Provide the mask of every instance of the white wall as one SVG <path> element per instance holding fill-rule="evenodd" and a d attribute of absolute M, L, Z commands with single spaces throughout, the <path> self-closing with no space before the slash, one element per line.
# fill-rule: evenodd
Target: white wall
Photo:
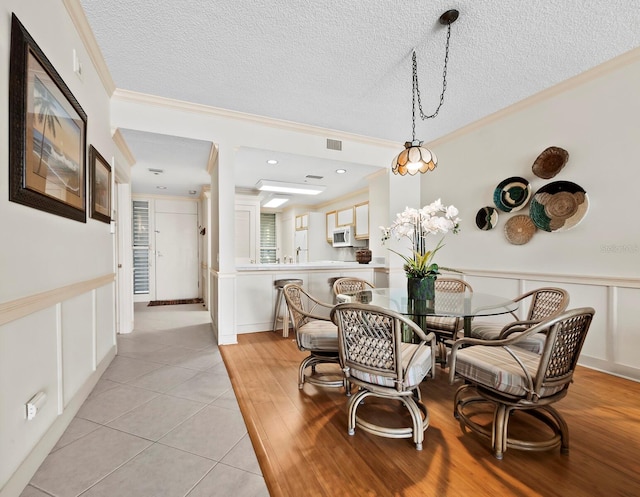
<path fill-rule="evenodd" d="M 546 284 L 558 285 L 571 291 L 571 307 L 586 305 L 596 307 L 596 315 L 582 355 L 582 362 L 601 369 L 640 379 L 640 355 L 632 353 L 640 347 L 640 319 L 634 307 L 640 299 L 640 224 L 637 219 L 637 185 L 640 180 L 637 158 L 640 154 L 640 48 L 576 78 L 430 145 L 439 157 L 438 169 L 421 177 L 421 206 L 441 197 L 444 203 L 456 205 L 460 210 L 463 231 L 457 236 L 448 235 L 445 247 L 438 254 L 436 262 L 461 269 L 468 273 L 476 291 L 491 291 L 515 294 Z M 500 213 L 497 228 L 483 232 L 475 226 L 475 214 L 481 207 L 493 205 L 492 196 L 497 183 L 510 176 L 521 176 L 529 180 L 533 191 L 552 181 L 565 180 L 580 184 L 588 193 L 590 209 L 583 221 L 569 231 L 551 233 L 539 230 L 528 244 L 518 246 L 508 243 L 503 232 L 506 220 L 515 215 L 529 212 L 527 208 L 514 213 Z M 549 180 L 537 178 L 530 169 L 536 157 L 549 146 L 560 146 L 570 153 L 569 161 L 557 176 Z"/>
<path fill-rule="evenodd" d="M 109 98 L 62 2 L 44 2 L 36 0 L 4 0 L 0 9 L 0 95 L 0 176 L 0 222 L 4 234 L 0 251 L 0 495 L 18 495 L 68 424 L 115 353 L 114 304 L 114 239 L 109 225 L 89 218 L 85 224 L 8 201 L 8 96 L 11 13 L 15 13 L 63 79 L 88 116 L 87 146 L 92 143 L 110 163 L 115 150 L 110 131 Z M 41 412 L 31 422 L 25 419 L 25 403 L 40 390 L 46 392 L 48 399 Z M 72 72 L 72 54 L 75 48 L 84 67 L 82 81 Z"/>

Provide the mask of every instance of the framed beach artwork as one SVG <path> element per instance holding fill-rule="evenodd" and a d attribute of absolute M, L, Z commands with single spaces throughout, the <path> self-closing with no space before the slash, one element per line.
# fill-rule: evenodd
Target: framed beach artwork
<path fill-rule="evenodd" d="M 111 223 L 111 167 L 101 154 L 91 145 L 89 149 L 90 205 L 90 217 L 107 223 Z"/>
<path fill-rule="evenodd" d="M 87 117 L 67 86 L 41 50 L 14 14 L 12 18 L 9 87 L 9 200 L 81 222 L 86 222 L 86 137 Z"/>

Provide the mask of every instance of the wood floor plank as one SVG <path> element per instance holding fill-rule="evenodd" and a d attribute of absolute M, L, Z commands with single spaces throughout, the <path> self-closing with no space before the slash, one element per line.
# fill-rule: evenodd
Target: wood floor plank
<path fill-rule="evenodd" d="M 410 440 L 377 437 L 357 429 L 355 436 L 347 435 L 346 398 L 342 390 L 322 388 L 307 384 L 299 391 L 297 384 L 297 367 L 306 354 L 297 349 L 292 339 L 269 332 L 239 335 L 237 345 L 222 346 L 221 351 L 270 492 L 273 497 L 328 496 L 485 496 L 509 495 L 526 497 L 579 495 L 592 496 L 634 496 L 640 488 L 640 383 L 579 367 L 568 396 L 556 405 L 570 426 L 570 455 L 561 455 L 559 451 L 527 452 L 508 449 L 502 462 L 493 458 L 488 441 L 471 433 L 463 432 L 453 416 L 453 397 L 457 386 L 448 384 L 447 372 L 438 367 L 437 377 L 423 382 L 421 391 L 430 415 L 430 425 L 425 434 L 424 451 L 416 451 Z"/>

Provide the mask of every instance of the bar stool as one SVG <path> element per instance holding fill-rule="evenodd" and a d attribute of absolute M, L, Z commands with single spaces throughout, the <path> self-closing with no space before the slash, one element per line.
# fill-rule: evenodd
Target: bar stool
<path fill-rule="evenodd" d="M 334 304 L 338 304 L 337 299 L 335 293 L 333 292 L 333 288 L 335 281 L 342 278 L 342 276 L 338 276 L 336 277 L 332 277 L 328 279 L 328 284 L 329 284 L 332 297 L 332 303 Z"/>
<path fill-rule="evenodd" d="M 273 327 L 272 331 L 275 332 L 277 328 L 277 323 L 280 319 L 282 322 L 282 336 L 286 338 L 289 333 L 288 310 L 285 302 L 284 315 L 280 317 L 283 298 L 283 289 L 286 284 L 294 284 L 302 286 L 304 281 L 300 279 L 279 279 L 274 281 L 274 286 L 276 289 L 277 293 L 274 312 Z"/>

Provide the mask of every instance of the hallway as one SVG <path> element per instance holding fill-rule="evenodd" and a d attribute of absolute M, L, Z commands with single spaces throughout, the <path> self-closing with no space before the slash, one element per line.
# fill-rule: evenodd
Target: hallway
<path fill-rule="evenodd" d="M 135 305 L 135 329 L 131 334 L 119 335 L 117 356 L 102 376 L 70 425 L 22 493 L 20 497 L 127 496 L 146 497 L 212 497 L 233 495 L 237 497 L 265 497 L 269 495 L 219 351 L 215 343 L 208 312 L 199 304 L 148 307 L 144 302 Z"/>

